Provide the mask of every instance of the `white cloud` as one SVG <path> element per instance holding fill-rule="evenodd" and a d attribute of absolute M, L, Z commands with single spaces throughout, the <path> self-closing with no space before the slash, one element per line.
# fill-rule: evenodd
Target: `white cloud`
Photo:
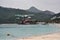
<path fill-rule="evenodd" d="M 60 10 L 60 0 L 0 0 L 0 5 L 3 6 L 15 8 L 26 9 L 27 9 L 32 6 L 34 6 L 39 9 L 44 10 L 50 10 L 55 12 L 59 12 Z"/>

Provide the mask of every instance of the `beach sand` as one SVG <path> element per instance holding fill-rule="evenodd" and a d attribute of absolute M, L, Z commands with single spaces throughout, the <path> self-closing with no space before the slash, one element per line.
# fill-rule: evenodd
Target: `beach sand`
<path fill-rule="evenodd" d="M 52 33 L 54 34 L 50 34 L 38 36 L 34 36 L 25 38 L 17 39 L 18 40 L 60 40 L 60 33 Z"/>

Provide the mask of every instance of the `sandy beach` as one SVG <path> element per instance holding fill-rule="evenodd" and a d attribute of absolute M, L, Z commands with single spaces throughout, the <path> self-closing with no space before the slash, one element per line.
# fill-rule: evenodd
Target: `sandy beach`
<path fill-rule="evenodd" d="M 54 34 L 50 34 L 39 36 L 34 36 L 25 38 L 17 39 L 18 40 L 60 40 L 60 33 L 52 33 Z"/>

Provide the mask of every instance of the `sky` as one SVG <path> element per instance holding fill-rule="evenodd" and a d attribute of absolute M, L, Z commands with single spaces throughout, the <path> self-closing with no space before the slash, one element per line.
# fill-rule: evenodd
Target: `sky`
<path fill-rule="evenodd" d="M 56 13 L 60 12 L 60 0 L 0 0 L 0 6 L 11 8 L 18 8 L 16 9 L 20 8 L 18 9 L 24 9 L 24 10 L 28 9 L 33 6 L 40 10 L 44 10 L 42 11 L 47 10 L 48 10 L 52 11 Z"/>

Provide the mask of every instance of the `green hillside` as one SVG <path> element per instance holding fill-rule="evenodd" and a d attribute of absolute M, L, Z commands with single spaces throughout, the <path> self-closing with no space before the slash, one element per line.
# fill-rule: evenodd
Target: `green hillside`
<path fill-rule="evenodd" d="M 27 15 L 32 14 L 35 15 L 31 18 L 34 19 L 41 21 L 48 21 L 52 15 L 48 13 L 47 15 L 45 12 L 36 13 L 34 12 L 30 12 L 26 10 L 18 9 L 10 8 L 0 7 L 0 23 L 4 23 L 9 21 L 10 22 L 14 22 L 12 23 L 16 22 L 15 18 L 16 19 L 15 15 L 19 14 L 20 15 Z"/>

